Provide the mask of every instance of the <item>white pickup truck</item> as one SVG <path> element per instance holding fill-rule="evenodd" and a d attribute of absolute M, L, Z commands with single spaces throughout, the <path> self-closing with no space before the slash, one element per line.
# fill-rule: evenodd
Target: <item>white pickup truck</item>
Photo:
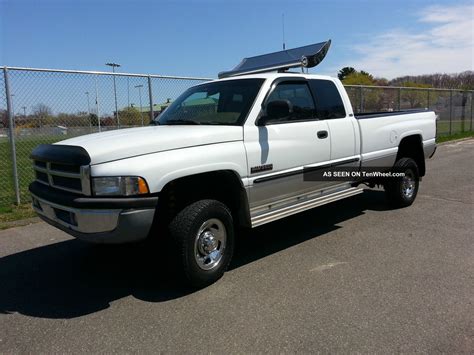
<path fill-rule="evenodd" d="M 346 91 L 339 80 L 324 76 L 284 72 L 266 72 L 262 69 L 230 72 L 221 79 L 191 87 L 172 103 L 151 126 L 105 132 L 78 137 L 50 145 L 40 145 L 31 153 L 37 178 L 30 186 L 34 209 L 46 222 L 84 241 L 104 243 L 126 243 L 151 238 L 170 238 L 183 273 L 190 284 L 201 288 L 222 277 L 232 258 L 236 227 L 255 227 L 331 202 L 361 193 L 360 183 L 384 185 L 390 203 L 398 207 L 411 205 L 417 194 L 419 180 L 425 173 L 425 159 L 434 155 L 436 130 L 435 113 L 431 111 L 389 112 L 355 115 Z M 346 181 L 304 178 L 306 173 L 335 167 L 356 170 L 372 167 L 388 170 L 395 167 L 405 176 L 370 179 L 353 178 Z"/>

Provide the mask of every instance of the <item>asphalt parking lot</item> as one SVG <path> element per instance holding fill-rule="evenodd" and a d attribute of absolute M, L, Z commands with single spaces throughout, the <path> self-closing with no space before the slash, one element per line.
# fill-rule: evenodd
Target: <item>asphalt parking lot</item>
<path fill-rule="evenodd" d="M 167 250 L 145 250 L 140 246 L 98 247 L 82 243 L 43 223 L 14 228 L 0 232 L 0 353 L 127 352 L 305 352 L 425 352 L 474 353 L 474 248 L 473 221 L 474 139 L 440 146 L 434 158 L 430 161 L 415 204 L 406 209 L 391 210 L 385 205 L 383 191 L 372 191 L 255 229 L 240 239 L 232 267 L 219 282 L 203 290 L 192 292 L 174 282 L 172 270 L 163 261 Z"/>

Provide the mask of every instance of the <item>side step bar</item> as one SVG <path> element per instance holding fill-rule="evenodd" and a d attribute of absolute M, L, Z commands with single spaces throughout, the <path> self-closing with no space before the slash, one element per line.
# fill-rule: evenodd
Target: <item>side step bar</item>
<path fill-rule="evenodd" d="M 265 213 L 261 214 L 251 218 L 252 227 L 256 227 L 282 218 L 320 206 L 339 200 L 362 193 L 364 189 L 356 187 L 350 187 L 350 188 L 339 191 L 302 202 L 289 206 Z"/>

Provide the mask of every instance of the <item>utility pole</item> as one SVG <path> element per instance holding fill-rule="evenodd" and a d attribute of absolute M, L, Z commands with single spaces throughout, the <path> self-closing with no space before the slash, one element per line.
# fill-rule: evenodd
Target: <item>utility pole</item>
<path fill-rule="evenodd" d="M 115 75 L 113 75 L 114 94 L 115 106 L 116 119 L 118 128 L 120 128 L 120 123 L 118 109 L 117 99 L 116 86 L 116 82 Z M 113 73 L 115 73 L 115 69 L 116 67 L 120 67 L 122 65 L 115 63 L 111 62 L 109 63 L 104 64 L 111 67 L 112 67 Z"/>
<path fill-rule="evenodd" d="M 139 92 L 139 101 L 140 109 L 140 113 L 142 124 L 142 126 L 144 126 L 144 122 L 142 106 L 141 89 L 144 86 L 140 84 L 141 85 L 136 85 L 135 88 L 138 88 Z"/>

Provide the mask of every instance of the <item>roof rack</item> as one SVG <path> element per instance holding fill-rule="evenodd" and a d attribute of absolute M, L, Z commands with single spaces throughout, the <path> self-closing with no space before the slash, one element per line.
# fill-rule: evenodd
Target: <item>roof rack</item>
<path fill-rule="evenodd" d="M 220 72 L 218 75 L 219 78 L 224 78 L 239 75 L 260 73 L 272 71 L 283 71 L 297 67 L 304 67 L 309 68 L 317 66 L 325 57 L 331 44 L 331 40 L 327 40 L 329 41 L 309 45 L 292 49 L 261 55 L 253 57 L 245 58 L 233 69 L 229 71 Z"/>

